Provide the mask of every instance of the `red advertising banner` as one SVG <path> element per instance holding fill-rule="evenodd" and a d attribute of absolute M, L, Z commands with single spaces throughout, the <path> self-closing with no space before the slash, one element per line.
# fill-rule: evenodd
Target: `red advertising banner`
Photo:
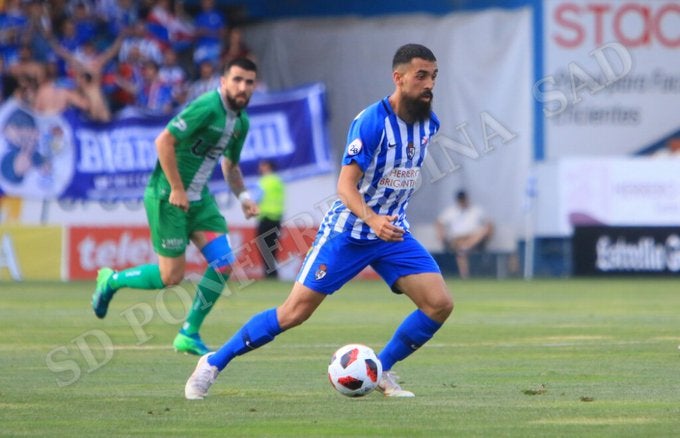
<path fill-rule="evenodd" d="M 65 242 L 67 258 L 67 280 L 83 280 L 96 278 L 97 270 L 106 266 L 119 270 L 142 264 L 156 263 L 157 259 L 150 242 L 148 229 L 143 227 L 70 227 L 67 231 L 67 237 Z"/>
<path fill-rule="evenodd" d="M 92 280 L 96 278 L 97 270 L 105 266 L 118 270 L 149 263 L 157 263 L 157 257 L 152 248 L 148 228 L 139 226 L 119 226 L 101 227 L 76 226 L 67 228 L 65 249 L 68 280 Z M 265 266 L 254 227 L 230 227 L 230 241 L 237 258 L 231 280 L 246 283 L 264 276 Z M 316 234 L 316 228 L 307 227 L 303 228 L 287 227 L 282 230 L 280 242 L 281 246 L 278 257 L 278 267 L 280 278 L 286 280 L 293 280 Z M 207 266 L 201 253 L 191 244 L 186 252 L 186 275 L 202 274 Z M 367 270 L 361 274 L 361 278 L 376 278 L 375 272 Z"/>

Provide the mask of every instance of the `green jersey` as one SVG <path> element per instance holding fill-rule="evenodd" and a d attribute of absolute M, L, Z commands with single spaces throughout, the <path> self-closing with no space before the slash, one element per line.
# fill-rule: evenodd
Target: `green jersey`
<path fill-rule="evenodd" d="M 216 90 L 204 94 L 193 101 L 170 121 L 166 127 L 176 139 L 175 153 L 179 172 L 190 202 L 199 200 L 208 194 L 207 184 L 221 156 L 225 157 L 235 164 L 239 162 L 240 156 L 249 127 L 249 119 L 244 109 L 237 113 L 228 108 L 220 92 Z M 170 185 L 158 161 L 147 184 L 146 195 L 159 199 L 168 199 L 171 191 Z"/>

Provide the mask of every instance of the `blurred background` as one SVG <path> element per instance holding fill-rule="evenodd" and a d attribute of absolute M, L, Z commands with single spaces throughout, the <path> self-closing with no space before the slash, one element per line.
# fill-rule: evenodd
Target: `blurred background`
<path fill-rule="evenodd" d="M 317 1 L 293 0 L 155 0 L 0 0 L 0 279 L 93 279 L 99 266 L 128 267 L 154 259 L 140 196 L 155 161 L 154 138 L 173 115 L 198 94 L 214 88 L 225 63 L 237 56 L 250 56 L 259 66 L 260 85 L 250 104 L 251 130 L 240 162 L 249 187 L 256 188 L 258 161 L 272 159 L 286 184 L 286 203 L 279 271 L 282 279 L 293 278 L 319 223 L 335 195 L 335 184 L 350 122 L 361 109 L 392 92 L 391 58 L 402 43 L 421 43 L 432 49 L 439 61 L 433 108 L 442 123 L 440 133 L 431 143 L 419 187 L 408 210 L 412 233 L 431 251 L 447 275 L 458 275 L 454 255 L 447 251 L 437 233 L 437 219 L 463 189 L 494 226 L 486 245 L 470 254 L 472 277 L 518 278 L 631 275 L 671 276 L 680 273 L 680 1 L 674 0 L 524 0 Z M 259 277 L 261 260 L 253 243 L 255 223 L 244 220 L 238 204 L 217 173 L 211 185 L 227 218 L 244 278 Z M 203 271 L 200 253 L 189 252 L 190 270 Z"/>

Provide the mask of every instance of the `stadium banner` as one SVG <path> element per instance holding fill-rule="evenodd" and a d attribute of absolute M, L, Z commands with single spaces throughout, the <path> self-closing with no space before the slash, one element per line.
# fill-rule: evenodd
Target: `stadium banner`
<path fill-rule="evenodd" d="M 544 104 L 545 159 L 551 160 L 580 155 L 591 156 L 666 153 L 676 141 L 680 141 L 680 83 L 680 3 L 676 0 L 635 0 L 631 1 L 609 0 L 548 0 L 543 3 L 544 43 L 543 75 L 534 86 L 534 97 Z"/>
<path fill-rule="evenodd" d="M 98 268 L 106 267 L 120 270 L 143 264 L 159 262 L 151 244 L 148 227 L 138 226 L 123 227 L 119 226 L 96 227 L 88 226 L 73 226 L 66 228 L 66 235 L 64 245 L 66 280 L 95 280 Z M 245 287 L 257 279 L 263 278 L 266 266 L 271 266 L 274 262 L 270 254 L 262 238 L 258 238 L 255 227 L 229 226 L 229 237 L 231 245 L 236 257 L 230 281 L 235 287 Z M 280 246 L 276 264 L 280 281 L 291 281 L 295 279 L 298 271 L 316 235 L 317 227 L 295 226 L 288 226 L 284 223 L 280 237 Z M 191 244 L 186 251 L 186 278 L 203 275 L 207 265 L 201 253 Z M 356 277 L 363 279 L 379 279 L 378 275 L 371 268 L 367 268 Z"/>
<path fill-rule="evenodd" d="M 655 276 L 680 275 L 680 226 L 674 227 L 619 227 L 597 226 L 576 226 L 574 232 L 572 243 L 573 271 L 576 276 L 648 275 Z"/>
<path fill-rule="evenodd" d="M 68 270 L 68 280 L 90 280 L 96 278 L 97 270 L 106 266 L 120 270 L 143 264 L 156 264 L 158 260 L 151 243 L 148 227 L 134 226 L 127 227 L 119 226 L 103 227 L 75 226 L 68 228 L 66 243 Z M 241 272 L 248 278 L 260 278 L 263 267 L 258 256 L 257 246 L 248 242 L 253 241 L 254 229 L 230 227 L 230 241 L 237 254 L 237 263 Z M 186 271 L 188 275 L 199 275 L 203 273 L 207 265 L 202 255 L 195 246 L 189 245 L 186 254 Z"/>
<path fill-rule="evenodd" d="M 120 270 L 143 264 L 153 264 L 159 262 L 151 244 L 148 227 L 138 226 L 110 226 L 104 227 L 75 226 L 67 228 L 65 247 L 68 280 L 91 280 L 95 278 L 98 269 L 105 266 Z M 237 255 L 237 272 L 245 279 L 261 278 L 263 272 L 262 261 L 254 238 L 255 232 L 253 228 L 237 227 L 230 227 L 230 242 Z M 195 246 L 189 245 L 186 254 L 186 271 L 188 275 L 200 275 L 205 271 L 206 263 L 202 255 Z M 297 255 L 306 253 L 307 248 L 298 250 Z M 295 252 L 289 246 L 287 252 Z"/>
<path fill-rule="evenodd" d="M 0 280 L 14 279 L 39 280 L 48 280 L 52 281 L 62 279 L 62 226 L 38 226 L 0 225 Z"/>
<path fill-rule="evenodd" d="M 569 234 L 573 225 L 637 226 L 680 226 L 680 158 L 629 157 L 609 158 L 573 158 L 561 160 L 557 166 L 558 184 L 558 200 L 556 210 L 561 223 L 559 227 Z M 555 206 L 554 199 L 551 204 Z"/>
<path fill-rule="evenodd" d="M 0 107 L 0 196 L 7 195 L 29 199 L 50 200 L 60 199 L 77 200 L 110 201 L 141 198 L 149 175 L 157 159 L 154 140 L 170 119 L 144 116 L 130 110 L 124 110 L 113 122 L 105 124 L 93 123 L 83 119 L 75 110 L 52 116 L 42 116 L 21 105 L 15 100 L 9 100 Z M 264 158 L 273 159 L 283 178 L 289 180 L 331 172 L 329 145 L 326 126 L 325 87 L 319 83 L 277 93 L 255 93 L 249 106 L 250 130 L 241 156 L 241 166 L 247 183 L 257 177 L 257 162 Z M 221 169 L 218 165 L 211 181 L 211 190 L 227 192 L 228 188 L 221 174 Z"/>

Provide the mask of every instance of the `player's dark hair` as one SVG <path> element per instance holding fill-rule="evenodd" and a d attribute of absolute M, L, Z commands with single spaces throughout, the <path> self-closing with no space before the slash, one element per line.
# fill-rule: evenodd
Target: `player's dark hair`
<path fill-rule="evenodd" d="M 257 73 L 257 67 L 255 63 L 250 59 L 243 57 L 241 58 L 236 58 L 228 62 L 225 67 L 224 72 L 225 74 L 228 73 L 232 66 L 237 66 L 247 71 L 252 71 Z"/>
<path fill-rule="evenodd" d="M 396 52 L 393 58 L 392 67 L 393 69 L 400 65 L 410 63 L 412 59 L 417 58 L 423 59 L 427 61 L 436 62 L 436 58 L 432 51 L 423 45 L 417 44 L 407 44 L 400 47 Z"/>

